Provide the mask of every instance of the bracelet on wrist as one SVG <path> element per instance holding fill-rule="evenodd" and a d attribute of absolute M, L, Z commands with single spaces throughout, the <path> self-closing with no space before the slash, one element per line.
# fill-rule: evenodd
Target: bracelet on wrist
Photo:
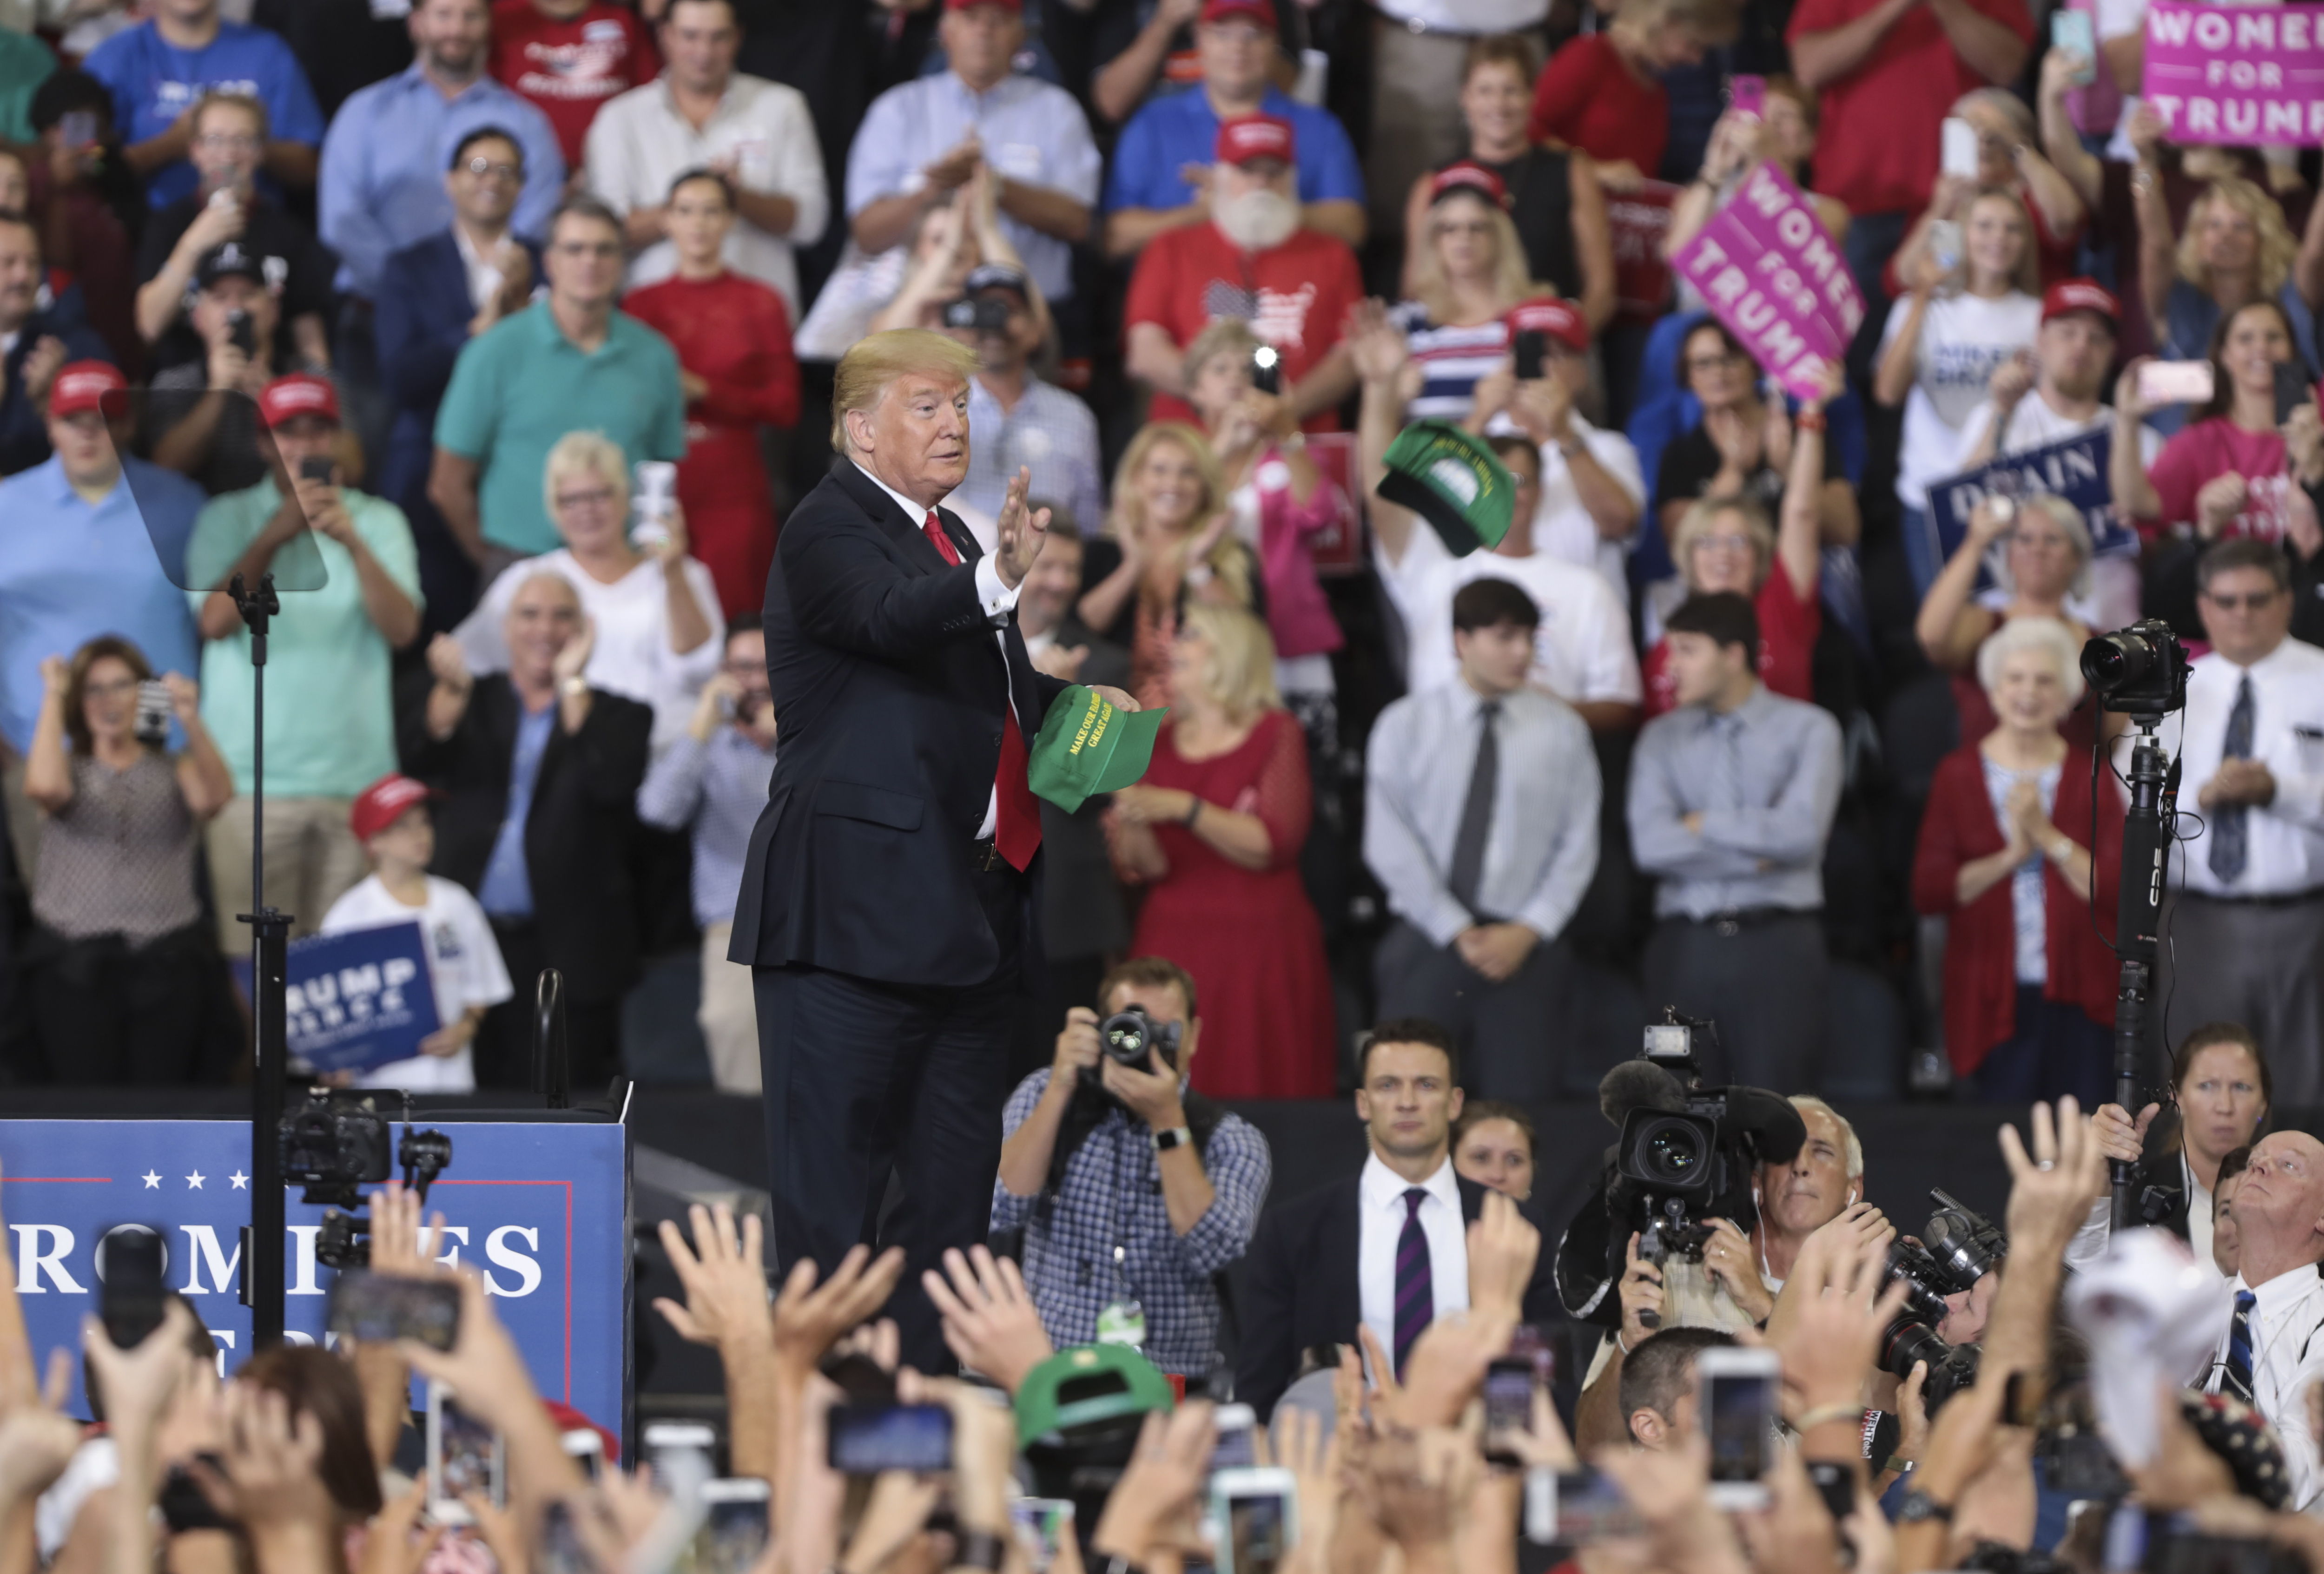
<path fill-rule="evenodd" d="M 1794 418 L 1794 426 L 1800 430 L 1821 434 L 1828 429 L 1828 419 L 1822 410 L 1803 408 Z"/>
<path fill-rule="evenodd" d="M 1005 1557 L 1006 1544 L 1002 1536 L 990 1530 L 964 1527 L 960 1533 L 957 1551 L 953 1560 L 952 1567 L 975 1569 L 989 1574 L 998 1574 Z"/>

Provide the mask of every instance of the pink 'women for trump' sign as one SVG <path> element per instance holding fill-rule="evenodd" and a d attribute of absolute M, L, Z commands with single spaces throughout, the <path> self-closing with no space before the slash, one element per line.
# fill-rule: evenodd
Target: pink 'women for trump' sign
<path fill-rule="evenodd" d="M 2324 143 L 2324 5 L 2215 5 L 2157 0 L 2148 11 L 2143 81 L 2144 97 L 2163 120 L 2168 139 L 2181 143 L 2299 146 Z"/>
<path fill-rule="evenodd" d="M 1748 172 L 1737 194 L 1674 259 L 1674 269 L 1701 291 L 1713 314 L 1746 345 L 1758 364 L 1791 393 L 1806 399 L 1821 391 L 1825 365 L 1840 358 L 1865 316 L 1865 304 L 1839 248 L 1821 226 L 1809 199 L 1774 164 L 1763 162 Z"/>

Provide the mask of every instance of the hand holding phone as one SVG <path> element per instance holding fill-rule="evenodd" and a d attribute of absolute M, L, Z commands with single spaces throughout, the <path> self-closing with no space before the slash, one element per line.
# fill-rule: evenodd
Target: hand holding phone
<path fill-rule="evenodd" d="M 887 1404 L 872 1401 L 834 1405 L 828 1419 L 827 1463 L 833 1470 L 848 1475 L 875 1475 L 890 1469 L 928 1473 L 950 1469 L 953 1449 L 953 1416 L 945 1405 Z"/>
<path fill-rule="evenodd" d="M 2182 403 L 2201 405 L 2209 402 L 2215 394 L 2215 373 L 2209 361 L 2149 361 L 2140 366 L 2136 382 L 2138 402 L 2150 408 Z"/>
<path fill-rule="evenodd" d="M 2076 57 L 2080 61 L 2070 79 L 2076 86 L 2089 86 L 2095 82 L 2097 50 L 2093 17 L 2089 13 L 2061 9 L 2052 13 L 2052 41 L 2054 48 Z"/>
<path fill-rule="evenodd" d="M 1700 1351 L 1696 1360 L 1701 1422 L 1710 1442 L 1710 1497 L 1714 1505 L 1732 1509 L 1763 1508 L 1770 1499 L 1765 1478 L 1772 1464 L 1774 1422 L 1781 1380 L 1780 1357 L 1766 1348 L 1714 1348 Z"/>
<path fill-rule="evenodd" d="M 1297 1537 L 1297 1479 L 1290 1470 L 1280 1468 L 1250 1468 L 1216 1471 L 1212 1477 L 1210 1515 L 1215 1549 L 1214 1567 L 1218 1574 L 1276 1574 Z"/>
<path fill-rule="evenodd" d="M 327 1329 L 369 1345 L 409 1339 L 443 1352 L 452 1350 L 459 1330 L 461 1296 L 459 1284 L 448 1280 L 408 1278 L 353 1268 L 341 1271 L 333 1284 L 327 1312 Z"/>
<path fill-rule="evenodd" d="M 432 1380 L 428 1388 L 426 1470 L 429 1515 L 437 1524 L 466 1525 L 474 1518 L 463 1498 L 473 1493 L 497 1507 L 506 1504 L 505 1446 L 502 1436 L 486 1422 L 462 1408 L 449 1387 Z"/>
<path fill-rule="evenodd" d="M 1968 121 L 1957 116 L 1948 116 L 1941 123 L 1941 174 L 1973 180 L 1978 177 L 1979 159 L 1979 136 L 1974 126 Z"/>
<path fill-rule="evenodd" d="M 1729 81 L 1730 111 L 1739 115 L 1748 115 L 1756 119 L 1764 118 L 1766 94 L 1766 79 L 1763 75 L 1738 74 L 1730 77 Z"/>

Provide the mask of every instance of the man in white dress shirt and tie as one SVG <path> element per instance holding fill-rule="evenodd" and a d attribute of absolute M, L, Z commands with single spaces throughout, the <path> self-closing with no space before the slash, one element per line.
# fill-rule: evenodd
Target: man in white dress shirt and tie
<path fill-rule="evenodd" d="M 2166 918 L 2160 998 L 2172 1000 L 2171 1017 L 2182 1024 L 2232 1020 L 2249 1028 L 2273 1065 L 2278 1105 L 2298 1109 L 2324 1100 L 2324 650 L 2289 637 L 2292 606 L 2289 566 L 2271 541 L 2236 538 L 2209 548 L 2198 568 L 2198 607 L 2213 650 L 2192 664 L 2181 734 L 2182 778 L 2179 850 L 2171 861 L 2177 889 Z"/>
<path fill-rule="evenodd" d="M 2324 1256 L 2324 1144 L 2302 1132 L 2278 1132 L 2255 1144 L 2234 1202 L 2241 1271 L 2230 1284 L 2236 1298 L 2203 1388 L 2245 1399 L 2255 1406 L 2279 1432 L 2291 1481 L 2290 1509 L 2306 1509 L 2319 1491 L 2319 1469 L 2308 1403 L 2309 1388 L 2324 1376 L 2324 1283 L 2317 1266 Z"/>

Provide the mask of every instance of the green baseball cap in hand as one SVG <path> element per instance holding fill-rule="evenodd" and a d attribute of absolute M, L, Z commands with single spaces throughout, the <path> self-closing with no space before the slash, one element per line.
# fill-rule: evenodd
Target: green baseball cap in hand
<path fill-rule="evenodd" d="M 1417 513 L 1432 526 L 1455 557 L 1498 545 L 1511 527 L 1516 483 L 1487 441 L 1441 420 L 1423 420 L 1405 428 L 1391 443 L 1383 459 L 1387 471 L 1377 489 L 1379 497 Z"/>
<path fill-rule="evenodd" d="M 1034 793 L 1070 812 L 1077 811 L 1089 797 L 1135 784 L 1146 772 L 1166 707 L 1130 712 L 1120 710 L 1091 687 L 1076 685 L 1068 687 L 1050 706 L 1028 759 L 1028 783 Z"/>

